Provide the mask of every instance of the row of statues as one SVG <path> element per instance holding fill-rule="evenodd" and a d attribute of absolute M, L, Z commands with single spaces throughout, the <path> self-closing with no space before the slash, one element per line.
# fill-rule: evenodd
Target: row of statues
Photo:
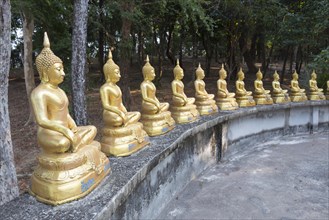
<path fill-rule="evenodd" d="M 256 74 L 257 78 L 254 83 L 255 89 L 254 93 L 245 89 L 243 69 L 238 72 L 238 79 L 236 83 L 236 93 L 228 92 L 226 79 L 227 75 L 223 65 L 219 72 L 220 77 L 217 83 L 218 90 L 217 96 L 207 93 L 204 80 L 205 75 L 200 63 L 196 70 L 195 91 L 195 98 L 187 97 L 184 91 L 184 85 L 182 81 L 185 74 L 178 61 L 174 69 L 174 79 L 171 84 L 172 92 L 172 100 L 171 104 L 159 101 L 156 96 L 156 88 L 152 81 L 155 79 L 155 72 L 149 61 L 148 55 L 142 71 L 144 79 L 140 86 L 142 97 L 141 112 L 128 112 L 122 102 L 122 91 L 116 84 L 120 79 L 120 68 L 113 60 L 111 50 L 103 69 L 106 81 L 100 89 L 100 93 L 103 109 L 103 116 L 104 126 L 100 143 L 94 140 L 98 130 L 93 126 L 77 126 L 69 113 L 67 96 L 59 87 L 65 76 L 62 60 L 51 51 L 48 37 L 45 32 L 43 49 L 36 59 L 36 66 L 42 82 L 32 91 L 31 100 L 38 128 L 37 139 L 42 151 L 38 157 L 38 165 L 32 176 L 30 191 L 38 200 L 49 204 L 56 205 L 77 199 L 87 194 L 98 185 L 111 169 L 107 156 L 111 155 L 118 156 L 127 156 L 141 149 L 149 144 L 149 136 L 155 136 L 164 134 L 172 130 L 176 124 L 187 123 L 197 120 L 200 115 L 206 115 L 218 112 L 218 108 L 222 110 L 233 110 L 241 107 L 277 103 L 283 103 L 291 101 L 302 101 L 307 100 L 304 90 L 298 87 L 298 74 L 294 72 L 291 84 L 291 95 L 281 88 L 277 71 L 274 75 L 272 98 L 269 90 L 264 89 L 262 80 L 263 76 L 260 70 Z M 322 90 L 317 87 L 315 71 L 310 82 L 310 100 L 320 100 L 325 99 Z M 329 100 L 329 90 L 327 96 Z"/>

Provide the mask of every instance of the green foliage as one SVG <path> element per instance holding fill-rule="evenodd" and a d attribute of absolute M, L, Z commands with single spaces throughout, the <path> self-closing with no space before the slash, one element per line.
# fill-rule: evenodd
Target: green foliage
<path fill-rule="evenodd" d="M 329 79 L 329 47 L 326 47 L 328 48 L 322 50 L 318 55 L 314 56 L 314 58 L 312 62 L 308 65 L 308 69 L 309 71 L 316 70 L 317 76 L 318 76 L 317 80 L 318 84 L 319 87 L 326 88 L 326 83 Z"/>

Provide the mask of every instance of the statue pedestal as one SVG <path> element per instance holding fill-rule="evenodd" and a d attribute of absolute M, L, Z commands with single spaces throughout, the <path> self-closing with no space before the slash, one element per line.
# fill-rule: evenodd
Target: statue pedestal
<path fill-rule="evenodd" d="M 301 102 L 306 101 L 308 100 L 306 95 L 303 93 L 291 93 L 290 97 L 292 102 Z"/>
<path fill-rule="evenodd" d="M 254 96 L 254 99 L 257 105 L 268 105 L 273 104 L 273 100 L 269 94 L 261 94 L 263 95 L 258 95 Z"/>
<path fill-rule="evenodd" d="M 218 108 L 216 104 L 215 100 L 202 100 L 196 99 L 195 104 L 197 109 L 201 116 L 202 115 L 207 115 L 212 114 L 218 112 Z"/>
<path fill-rule="evenodd" d="M 256 104 L 252 96 L 244 96 L 242 97 L 236 97 L 236 100 L 240 108 L 241 107 L 248 107 L 255 106 Z"/>
<path fill-rule="evenodd" d="M 149 114 L 142 113 L 141 120 L 142 123 L 144 127 L 143 127 L 149 136 L 156 136 L 164 134 L 172 130 L 175 126 L 175 122 L 173 118 L 171 117 L 171 113 L 168 111 L 160 113 L 151 115 Z"/>
<path fill-rule="evenodd" d="M 237 103 L 235 98 L 217 98 L 216 101 L 216 103 L 220 110 L 234 110 L 239 108 L 239 107 L 238 103 Z"/>
<path fill-rule="evenodd" d="M 329 91 L 325 96 L 328 101 L 329 99 Z"/>
<path fill-rule="evenodd" d="M 283 103 L 287 103 L 291 101 L 289 96 L 286 92 L 285 94 L 273 94 L 272 97 L 274 103 L 277 104 Z"/>
<path fill-rule="evenodd" d="M 51 205 L 57 205 L 81 198 L 91 192 L 110 171 L 110 166 L 108 158 L 100 151 L 101 147 L 99 142 L 93 141 L 91 144 L 87 145 L 80 149 L 75 153 L 64 153 L 60 154 L 52 153 L 41 153 L 38 157 L 38 165 L 32 175 L 31 181 L 30 194 L 36 197 L 37 200 Z"/>
<path fill-rule="evenodd" d="M 325 100 L 326 98 L 322 92 L 310 92 L 309 96 L 308 97 L 309 100 Z"/>
<path fill-rule="evenodd" d="M 169 107 L 172 114 L 172 116 L 176 122 L 176 123 L 180 124 L 192 122 L 198 119 L 199 115 L 199 113 L 194 104 L 189 104 L 191 105 L 182 106 L 178 107 L 174 106 Z"/>
<path fill-rule="evenodd" d="M 126 127 L 103 127 L 103 136 L 101 142 L 102 147 L 102 151 L 107 155 L 122 156 L 128 156 L 142 148 L 148 144 L 149 144 L 148 137 L 147 133 L 143 130 L 143 126 L 140 122 L 136 122 L 136 123 L 129 125 Z"/>

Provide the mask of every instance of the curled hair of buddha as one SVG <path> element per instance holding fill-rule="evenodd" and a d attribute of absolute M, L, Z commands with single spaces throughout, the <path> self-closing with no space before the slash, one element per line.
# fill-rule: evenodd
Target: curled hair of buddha
<path fill-rule="evenodd" d="M 238 73 L 237 72 L 238 78 L 239 78 L 243 76 L 244 76 L 244 73 L 241 66 L 240 69 Z"/>
<path fill-rule="evenodd" d="M 224 63 L 223 65 L 222 63 L 221 68 L 219 71 L 219 75 L 222 76 L 227 73 L 224 67 Z"/>
<path fill-rule="evenodd" d="M 176 65 L 174 69 L 173 70 L 175 78 L 177 75 L 178 74 L 182 71 L 184 70 L 180 67 L 179 60 L 178 58 L 176 64 Z"/>
<path fill-rule="evenodd" d="M 112 58 L 112 54 L 111 49 L 109 51 L 108 58 L 107 62 L 104 64 L 103 69 L 104 74 L 106 82 L 108 80 L 109 76 L 115 69 L 119 69 L 119 66 L 116 64 L 115 63 Z"/>
<path fill-rule="evenodd" d="M 204 73 L 204 71 L 201 67 L 201 65 L 199 62 L 198 68 L 196 70 L 196 75 L 199 76 L 203 73 Z"/>
<path fill-rule="evenodd" d="M 147 54 L 146 58 L 145 62 L 146 60 L 146 62 L 142 69 L 143 77 L 146 78 L 147 74 L 148 73 L 152 71 L 153 69 L 154 71 L 154 67 L 149 63 L 149 57 Z"/>
<path fill-rule="evenodd" d="M 47 71 L 53 64 L 58 63 L 63 63 L 61 59 L 55 55 L 51 49 L 50 48 L 50 44 L 49 39 L 46 32 L 44 34 L 44 38 L 43 45 L 44 47 L 40 53 L 36 58 L 36 65 L 40 78 L 41 81 L 45 83 L 46 82 L 48 82 L 48 78 Z"/>

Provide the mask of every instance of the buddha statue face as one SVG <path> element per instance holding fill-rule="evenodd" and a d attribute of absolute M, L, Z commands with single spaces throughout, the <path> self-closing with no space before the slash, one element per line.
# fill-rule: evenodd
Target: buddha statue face
<path fill-rule="evenodd" d="M 110 69 L 108 73 L 109 79 L 110 81 L 116 83 L 120 80 L 121 76 L 119 68 L 115 68 L 111 70 Z"/>
<path fill-rule="evenodd" d="M 48 83 L 49 83 L 56 86 L 63 82 L 65 74 L 64 71 L 63 64 L 61 63 L 56 63 L 49 67 L 46 73 L 48 77 Z"/>
<path fill-rule="evenodd" d="M 295 71 L 292 76 L 294 80 L 298 80 L 298 75 L 296 71 Z"/>
<path fill-rule="evenodd" d="M 147 54 L 146 61 L 146 62 L 142 69 L 143 76 L 145 80 L 149 80 L 152 81 L 154 80 L 156 75 L 155 74 L 155 70 L 151 64 L 149 62 L 149 58 Z"/>
<path fill-rule="evenodd" d="M 238 79 L 240 80 L 244 80 L 245 77 L 243 72 L 241 67 L 240 70 L 238 73 Z"/>
<path fill-rule="evenodd" d="M 313 71 L 311 75 L 311 78 L 314 80 L 316 80 L 317 76 L 314 70 Z"/>
<path fill-rule="evenodd" d="M 183 70 L 180 66 L 179 64 L 179 60 L 177 60 L 177 64 L 174 69 L 174 71 L 173 69 L 175 79 L 181 80 L 181 78 L 182 80 L 184 76 L 184 72 Z"/>
<path fill-rule="evenodd" d="M 274 80 L 277 81 L 279 80 L 279 76 L 277 72 L 276 71 L 273 75 Z"/>
<path fill-rule="evenodd" d="M 205 76 L 204 71 L 201 67 L 200 63 L 196 71 L 196 75 L 197 79 L 202 79 L 200 80 L 204 79 Z"/>
<path fill-rule="evenodd" d="M 219 72 L 219 74 L 220 78 L 225 80 L 227 76 L 227 73 L 225 69 L 224 70 L 224 66 L 222 63 L 222 66 Z"/>
<path fill-rule="evenodd" d="M 263 76 L 263 75 L 260 70 L 260 68 L 256 74 L 256 78 L 259 80 L 262 80 Z"/>
<path fill-rule="evenodd" d="M 112 53 L 110 49 L 109 52 L 108 60 L 105 65 L 104 64 L 103 70 L 105 77 L 106 81 L 109 82 L 117 83 L 120 79 L 121 77 L 120 73 L 120 69 L 118 65 L 116 65 L 112 58 Z"/>

